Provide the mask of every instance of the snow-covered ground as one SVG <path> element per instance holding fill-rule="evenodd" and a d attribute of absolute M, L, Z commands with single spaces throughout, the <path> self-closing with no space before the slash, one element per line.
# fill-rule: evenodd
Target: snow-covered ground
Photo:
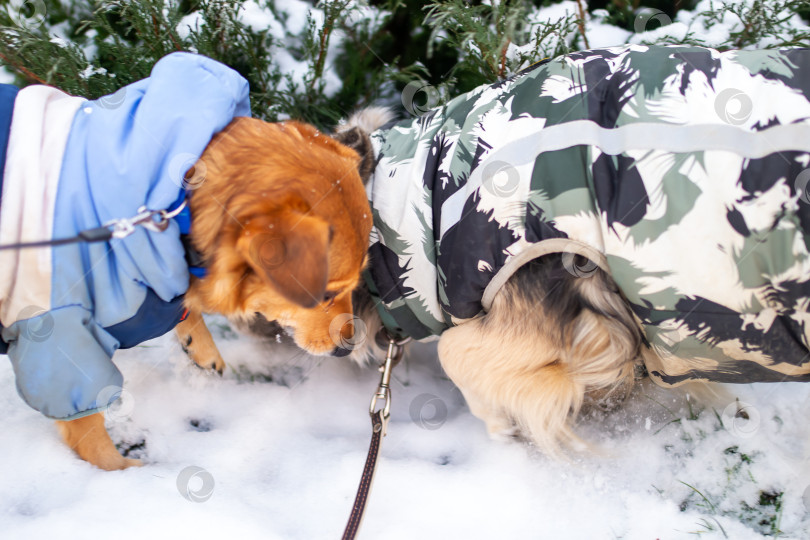
<path fill-rule="evenodd" d="M 209 319 L 228 367 L 223 378 L 193 367 L 171 334 L 115 356 L 125 378 L 125 400 L 108 415 L 108 427 L 120 449 L 144 460 L 145 467 L 105 473 L 78 459 L 61 441 L 52 422 L 26 406 L 16 393 L 10 362 L 0 359 L 0 540 L 101 538 L 130 539 L 333 539 L 341 536 L 353 501 L 369 442 L 368 401 L 379 380 L 374 368 L 360 368 L 343 359 L 309 357 L 291 348 L 235 334 L 220 317 Z M 438 366 L 434 346 L 416 345 L 394 374 L 392 419 L 360 538 L 370 539 L 597 539 L 758 538 L 781 531 L 780 538 L 810 539 L 810 385 L 780 384 L 730 387 L 749 419 L 732 417 L 738 406 L 732 401 L 704 409 L 681 396 L 644 384 L 620 410 L 583 419 L 580 432 L 600 446 L 601 452 L 562 462 L 551 461 L 524 444 L 493 442 Z M 703 0 L 693 12 L 682 11 L 672 24 L 646 33 L 647 14 L 634 34 L 602 23 L 603 15 L 590 18 L 586 27 L 591 46 L 606 46 L 668 36 L 679 40 L 691 32 L 711 43 L 727 41 L 734 19 L 707 28 L 699 14 L 710 2 Z M 273 14 L 248 1 L 244 16 L 249 24 L 264 25 L 282 44 L 288 36 Z M 309 2 L 286 2 L 287 29 L 302 30 Z M 280 63 L 299 81 L 307 67 L 280 48 Z M 575 9 L 574 1 L 547 9 Z M 182 23 L 192 29 L 198 19 L 190 17 Z M 0 83 L 11 78 L 0 68 Z M 789 24 L 804 26 L 797 16 Z"/>
<path fill-rule="evenodd" d="M 108 415 L 108 427 L 119 447 L 144 460 L 146 466 L 119 472 L 103 472 L 78 459 L 60 440 L 52 422 L 27 407 L 16 394 L 10 363 L 0 361 L 0 539 L 150 538 L 213 539 L 338 539 L 345 525 L 365 458 L 371 430 L 366 408 L 379 376 L 373 368 L 360 368 L 341 358 L 310 358 L 288 347 L 235 334 L 220 317 L 208 320 L 229 367 L 222 378 L 193 367 L 171 334 L 115 356 L 115 361 L 125 375 L 125 400 Z M 442 374 L 431 345 L 416 345 L 394 374 L 392 419 L 360 538 L 373 539 L 584 539 L 759 538 L 762 533 L 781 530 L 780 538 L 810 538 L 810 517 L 803 496 L 810 485 L 810 422 L 810 385 L 788 384 L 732 387 L 747 411 L 749 420 L 724 418 L 724 410 L 690 408 L 685 398 L 645 385 L 621 410 L 585 419 L 580 432 L 601 445 L 601 454 L 553 462 L 524 444 L 489 441 L 482 423 L 470 414 L 456 388 Z"/>

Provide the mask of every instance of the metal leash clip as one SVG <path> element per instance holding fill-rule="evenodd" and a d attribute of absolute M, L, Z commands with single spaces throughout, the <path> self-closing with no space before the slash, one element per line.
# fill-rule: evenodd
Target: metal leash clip
<path fill-rule="evenodd" d="M 401 359 L 404 353 L 404 346 L 411 338 L 406 338 L 398 340 L 393 337 L 385 330 L 385 336 L 388 342 L 386 356 L 384 363 L 380 366 L 381 378 L 378 388 L 371 401 L 369 412 L 372 418 L 380 411 L 382 411 L 382 425 L 374 425 L 375 432 L 382 428 L 382 435 L 385 436 L 387 431 L 387 427 L 390 417 L 391 400 L 390 383 L 391 373 L 393 368 Z M 379 400 L 385 400 L 381 409 L 377 406 Z"/>
<path fill-rule="evenodd" d="M 170 220 L 178 215 L 187 206 L 187 201 L 184 200 L 176 209 L 170 211 L 164 210 L 149 210 L 144 206 L 138 207 L 138 214 L 131 218 L 123 218 L 111 220 L 102 226 L 112 228 L 112 236 L 119 239 L 124 238 L 132 234 L 138 225 L 154 232 L 164 232 L 168 227 Z"/>

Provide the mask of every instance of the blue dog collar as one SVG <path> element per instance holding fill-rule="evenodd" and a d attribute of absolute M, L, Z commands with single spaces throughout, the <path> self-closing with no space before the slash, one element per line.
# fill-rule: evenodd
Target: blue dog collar
<path fill-rule="evenodd" d="M 180 228 L 181 238 L 185 253 L 185 258 L 189 268 L 189 272 L 197 278 L 204 278 L 207 274 L 207 269 L 202 254 L 195 249 L 191 241 L 190 233 L 191 227 L 191 217 L 189 205 L 187 203 L 178 214 L 174 218 Z M 175 208 L 183 202 L 187 195 L 185 190 L 182 190 L 181 196 L 173 206 Z"/>

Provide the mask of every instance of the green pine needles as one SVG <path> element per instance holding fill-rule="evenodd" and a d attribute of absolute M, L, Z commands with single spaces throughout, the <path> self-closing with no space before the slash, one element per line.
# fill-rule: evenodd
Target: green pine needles
<path fill-rule="evenodd" d="M 426 90 L 416 96 L 435 104 L 483 84 L 507 77 L 543 58 L 589 47 L 597 26 L 614 25 L 619 42 L 687 43 L 721 48 L 810 46 L 807 23 L 795 24 L 799 17 L 810 18 L 810 0 L 757 0 L 745 3 L 708 2 L 710 10 L 696 11 L 697 0 L 577 0 L 565 10 L 558 0 L 431 0 L 322 0 L 313 5 L 300 0 L 0 0 L 0 63 L 15 76 L 17 84 L 45 83 L 75 95 L 97 98 L 148 75 L 156 60 L 173 51 L 194 51 L 217 59 L 239 71 L 250 83 L 253 115 L 270 121 L 294 117 L 327 129 L 356 108 L 377 103 L 402 108 L 402 90 L 409 84 Z M 702 36 L 719 24 L 731 27 L 725 43 L 706 43 Z M 682 34 L 645 32 L 670 23 L 683 29 Z"/>

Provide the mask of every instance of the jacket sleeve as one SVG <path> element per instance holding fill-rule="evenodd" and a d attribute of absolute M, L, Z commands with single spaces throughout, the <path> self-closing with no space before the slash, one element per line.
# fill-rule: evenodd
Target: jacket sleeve
<path fill-rule="evenodd" d="M 35 317 L 17 322 L 2 331 L 3 338 L 9 345 L 8 354 L 15 372 L 17 391 L 27 404 L 50 418 L 62 420 L 70 420 L 104 410 L 119 396 L 123 382 L 122 374 L 111 361 L 112 354 L 118 348 L 118 342 L 95 323 L 89 311 L 78 306 L 70 306 L 46 312 Z"/>
<path fill-rule="evenodd" d="M 53 204 L 52 238 L 68 237 L 114 219 L 136 215 L 141 205 L 154 210 L 172 208 L 184 194 L 183 172 L 199 158 L 214 134 L 224 129 L 237 116 L 249 116 L 248 82 L 235 71 L 202 55 L 175 53 L 162 58 L 154 67 L 151 76 L 96 101 L 81 101 L 71 116 L 58 179 L 58 194 Z M 131 236 L 104 244 L 73 244 L 51 249 L 50 280 L 18 280 L 14 286 L 21 291 L 50 287 L 39 296 L 50 299 L 42 315 L 13 318 L 2 332 L 16 376 L 18 392 L 29 405 L 49 417 L 66 420 L 103 410 L 121 389 L 122 376 L 110 359 L 120 343 L 103 328 L 111 328 L 136 316 L 150 289 L 164 302 L 171 302 L 186 291 L 189 277 L 178 226 L 173 222 L 166 231 L 158 232 L 138 228 Z"/>
<path fill-rule="evenodd" d="M 231 68 L 204 56 L 187 53 L 173 53 L 156 62 L 150 77 L 121 88 L 116 94 L 85 103 L 76 113 L 65 149 L 54 216 L 54 236 L 67 236 L 118 218 L 136 215 L 141 206 L 151 209 L 169 209 L 178 205 L 185 189 L 184 174 L 199 158 L 215 134 L 225 129 L 235 117 L 250 114 L 247 81 Z M 178 227 L 172 222 L 167 231 L 157 232 L 139 228 L 129 237 L 111 242 L 112 252 L 104 265 L 89 264 L 84 271 L 92 270 L 93 296 L 107 300 L 93 307 L 94 318 L 103 328 L 118 323 L 133 315 L 143 301 L 147 284 L 163 301 L 170 301 L 187 290 L 189 277 Z M 55 275 L 53 295 L 64 305 L 77 304 L 89 306 L 74 287 L 75 279 L 60 280 Z M 81 248 L 54 250 L 54 269 L 60 269 L 84 264 Z"/>

